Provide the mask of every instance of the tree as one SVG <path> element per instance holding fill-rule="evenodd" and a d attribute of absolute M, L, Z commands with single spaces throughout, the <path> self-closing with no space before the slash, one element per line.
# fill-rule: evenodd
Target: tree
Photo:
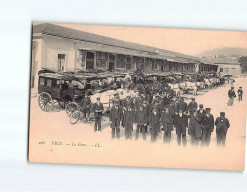
<path fill-rule="evenodd" d="M 242 72 L 247 72 L 247 56 L 244 56 L 240 57 L 238 61 L 239 61 L 241 68 Z"/>

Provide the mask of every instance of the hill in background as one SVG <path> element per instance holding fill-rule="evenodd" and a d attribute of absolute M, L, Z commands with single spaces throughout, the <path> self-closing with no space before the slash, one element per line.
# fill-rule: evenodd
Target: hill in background
<path fill-rule="evenodd" d="M 247 56 L 247 48 L 227 48 L 223 47 L 225 48 L 217 48 L 212 50 L 208 50 L 196 55 L 198 57 L 202 57 L 215 56 L 215 55 L 219 57 L 227 56 L 228 57 L 232 57 Z"/>

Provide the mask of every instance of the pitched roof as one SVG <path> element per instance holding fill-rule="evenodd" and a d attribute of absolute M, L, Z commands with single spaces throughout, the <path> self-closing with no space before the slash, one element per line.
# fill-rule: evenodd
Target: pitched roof
<path fill-rule="evenodd" d="M 40 33 L 46 35 L 50 35 L 64 38 L 95 43 L 111 46 L 128 49 L 135 50 L 134 54 L 138 52 L 145 52 L 149 53 L 149 57 L 152 55 L 159 57 L 157 58 L 166 59 L 170 59 L 174 61 L 191 63 L 195 62 L 199 60 L 199 58 L 171 51 L 153 47 L 148 46 L 130 42 L 120 40 L 108 37 L 95 34 L 77 30 L 64 27 L 48 23 L 42 23 L 44 24 L 33 25 L 33 33 Z"/>
<path fill-rule="evenodd" d="M 236 64 L 234 65 L 240 64 L 237 59 L 228 57 L 212 57 L 210 58 L 201 58 L 200 61 L 207 64 L 233 64 L 231 65 Z"/>

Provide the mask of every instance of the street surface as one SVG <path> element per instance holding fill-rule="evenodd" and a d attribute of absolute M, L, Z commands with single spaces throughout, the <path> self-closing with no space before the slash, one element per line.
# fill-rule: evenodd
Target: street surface
<path fill-rule="evenodd" d="M 64 110 L 56 106 L 56 111 L 48 113 L 43 111 L 39 108 L 37 95 L 32 93 L 31 97 L 30 124 L 30 148 L 30 161 L 84 164 L 112 165 L 133 166 L 179 168 L 208 169 L 242 170 L 244 166 L 245 143 L 246 127 L 247 78 L 235 78 L 235 93 L 240 85 L 244 88 L 243 101 L 239 103 L 236 97 L 232 107 L 227 106 L 228 97 L 227 94 L 231 84 L 199 92 L 195 97 L 198 104 L 203 104 L 205 108 L 209 107 L 215 119 L 219 116 L 220 112 L 225 112 L 231 126 L 228 131 L 225 148 L 216 147 L 216 135 L 215 128 L 211 138 L 211 143 L 209 147 L 202 148 L 201 146 L 195 147 L 190 144 L 190 137 L 187 135 L 188 147 L 177 146 L 175 131 L 172 132 L 172 139 L 170 145 L 163 144 L 163 131 L 159 136 L 155 143 L 151 143 L 149 133 L 147 136 L 147 141 L 143 141 L 140 133 L 139 141 L 135 141 L 134 136 L 132 140 L 125 140 L 124 135 L 124 127 L 120 131 L 121 140 L 111 140 L 111 130 L 109 126 L 109 120 L 102 121 L 102 132 L 94 132 L 94 124 L 85 124 L 81 122 L 71 125 L 69 119 Z M 187 98 L 194 97 L 191 95 L 183 95 Z M 135 135 L 135 128 L 132 134 Z M 186 98 L 186 102 L 191 101 Z"/>

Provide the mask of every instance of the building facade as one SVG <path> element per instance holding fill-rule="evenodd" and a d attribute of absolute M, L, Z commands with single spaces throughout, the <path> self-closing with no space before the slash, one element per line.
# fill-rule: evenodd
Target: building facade
<path fill-rule="evenodd" d="M 236 76 L 241 74 L 241 65 L 238 61 L 237 58 L 229 57 L 219 57 L 216 56 L 212 57 L 202 58 L 201 61 L 208 64 L 213 64 L 217 66 L 217 73 L 218 73 L 223 76 L 225 75 L 229 75 Z"/>
<path fill-rule="evenodd" d="M 37 87 L 38 71 L 43 68 L 61 72 L 72 72 L 76 73 L 80 71 L 95 71 L 97 70 L 112 71 L 142 70 L 145 72 L 155 71 L 164 72 L 196 72 L 200 71 L 201 67 L 206 65 L 202 65 L 199 60 L 195 57 L 182 54 L 165 50 L 128 42 L 122 41 L 115 39 L 94 34 L 71 29 L 56 25 L 50 24 L 33 25 L 32 56 L 32 76 L 31 80 L 32 87 Z M 205 69 L 205 71 L 209 71 L 214 70 L 215 65 L 207 65 L 210 69 Z"/>

